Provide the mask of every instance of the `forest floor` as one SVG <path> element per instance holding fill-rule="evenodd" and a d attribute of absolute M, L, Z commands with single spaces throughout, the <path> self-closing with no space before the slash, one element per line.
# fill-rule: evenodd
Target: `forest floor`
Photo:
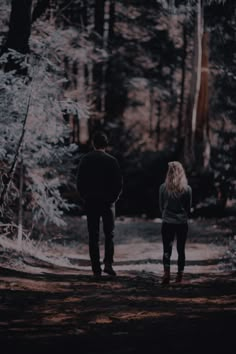
<path fill-rule="evenodd" d="M 235 262 L 231 248 L 235 246 L 236 218 L 230 217 L 219 219 L 199 219 L 190 221 L 188 241 L 186 247 L 186 265 L 184 281 L 181 285 L 174 284 L 174 279 L 176 272 L 176 252 L 174 244 L 172 267 L 172 279 L 169 286 L 161 286 L 162 265 L 161 222 L 157 219 L 152 221 L 138 219 L 118 218 L 116 225 L 115 248 L 115 262 L 114 267 L 118 275 L 114 278 L 104 275 L 100 281 L 95 281 L 91 274 L 88 252 L 86 222 L 83 217 L 67 217 L 68 226 L 61 229 L 51 228 L 41 240 L 25 240 L 23 244 L 23 252 L 19 254 L 16 241 L 3 235 L 0 238 L 0 354 L 17 353 L 86 353 L 91 354 L 100 353 L 121 354 L 142 353 L 222 353 L 226 354 L 235 353 L 236 295 Z M 101 259 L 103 255 L 103 236 L 101 236 Z"/>

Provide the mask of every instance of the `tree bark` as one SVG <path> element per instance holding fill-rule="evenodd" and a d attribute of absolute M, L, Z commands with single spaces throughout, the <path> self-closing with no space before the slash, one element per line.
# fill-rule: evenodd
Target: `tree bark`
<path fill-rule="evenodd" d="M 109 25 L 109 41 L 108 46 L 109 44 L 109 42 L 110 44 L 112 40 L 114 35 L 115 16 L 115 0 L 110 0 L 110 8 Z"/>
<path fill-rule="evenodd" d="M 17 242 L 18 248 L 21 252 L 22 248 L 23 230 L 23 173 L 24 175 L 23 166 L 23 160 L 21 156 L 20 163 L 20 176 L 19 194 L 19 202 L 18 221 L 18 225 Z"/>
<path fill-rule="evenodd" d="M 104 4 L 104 22 L 103 29 L 104 27 L 103 36 L 103 49 L 107 51 L 108 50 L 109 36 L 110 13 L 110 4 L 111 6 L 110 0 L 106 0 Z M 106 58 L 102 64 L 101 62 L 101 77 L 102 81 L 101 90 L 101 111 L 103 115 L 104 116 L 106 112 L 106 93 L 107 89 L 106 80 L 106 76 L 108 65 L 108 59 Z"/>
<path fill-rule="evenodd" d="M 197 7 L 196 38 L 195 42 L 196 54 L 196 64 L 195 68 L 196 82 L 195 86 L 194 99 L 192 113 L 192 149 L 194 152 L 195 144 L 195 139 L 197 120 L 197 112 L 198 108 L 199 96 L 201 83 L 201 79 L 202 57 L 202 46 L 203 24 L 203 8 L 201 2 L 201 0 L 198 0 Z M 194 158 L 195 160 L 195 155 Z"/>
<path fill-rule="evenodd" d="M 161 124 L 161 119 L 162 111 L 161 102 L 159 98 L 157 101 L 157 115 L 156 132 L 156 146 L 157 150 L 159 148 L 160 140 Z"/>
<path fill-rule="evenodd" d="M 13 49 L 23 54 L 27 54 L 30 50 L 29 45 L 29 39 L 31 32 L 31 18 L 32 0 L 12 0 L 12 3 L 10 19 L 9 31 L 6 44 L 6 49 Z"/>
<path fill-rule="evenodd" d="M 202 57 L 201 78 L 201 82 L 199 95 L 198 100 L 196 121 L 195 142 L 195 146 L 196 166 L 198 170 L 208 167 L 210 158 L 210 152 L 209 129 L 209 121 L 208 98 L 208 78 L 209 74 L 208 70 L 208 33 L 205 32 L 202 37 Z"/>
<path fill-rule="evenodd" d="M 149 103 L 149 136 L 152 137 L 153 135 L 153 117 L 155 104 L 154 93 L 154 89 L 151 81 L 149 89 L 149 98 L 150 96 Z"/>
<path fill-rule="evenodd" d="M 38 0 L 33 10 L 32 17 L 32 23 L 33 23 L 44 14 L 47 9 L 49 8 L 50 4 L 50 0 Z"/>
<path fill-rule="evenodd" d="M 184 161 L 185 165 L 191 168 L 195 165 L 195 153 L 194 155 L 195 140 L 196 122 L 197 112 L 198 98 L 200 89 L 201 77 L 201 70 L 202 48 L 202 34 L 203 18 L 201 0 L 198 0 L 197 4 L 196 23 L 195 27 L 194 46 L 193 52 L 192 71 L 192 75 L 190 87 L 190 92 L 188 98 L 186 109 L 185 131 L 184 148 Z"/>
<path fill-rule="evenodd" d="M 96 0 L 95 3 L 95 9 L 94 18 L 95 20 L 94 25 L 94 29 L 98 36 L 98 46 L 99 44 L 102 49 L 103 47 L 104 23 L 105 0 Z M 96 110 L 101 113 L 102 109 L 101 90 L 101 89 L 103 81 L 102 65 L 104 64 L 101 63 L 94 63 L 93 72 L 93 79 L 96 92 Z"/>
<path fill-rule="evenodd" d="M 96 32 L 100 35 L 101 39 L 103 38 L 104 28 L 104 14 L 105 4 L 105 0 L 96 0 L 95 3 L 95 32 Z"/>
<path fill-rule="evenodd" d="M 81 7 L 78 12 L 79 13 L 78 18 L 78 22 L 80 25 L 82 30 L 86 30 L 86 29 L 88 25 L 88 2 L 87 0 L 83 0 L 80 5 Z"/>
<path fill-rule="evenodd" d="M 11 167 L 8 173 L 7 179 L 7 183 L 5 183 L 0 196 L 0 210 L 2 215 L 4 214 L 5 200 L 8 190 L 9 187 L 14 175 L 18 159 L 21 151 L 24 138 L 25 134 L 29 111 L 31 101 L 32 93 L 32 86 L 31 87 L 31 89 L 29 94 L 28 99 L 25 116 L 24 118 L 22 130 L 15 154 Z M 31 85 L 32 85 L 32 83 L 31 81 Z"/>
<path fill-rule="evenodd" d="M 187 31 L 186 24 L 184 24 L 183 27 L 183 53 L 181 66 L 182 72 L 181 85 L 180 104 L 179 103 L 178 122 L 178 141 L 181 142 L 183 137 L 184 132 L 183 129 L 183 121 L 184 121 L 183 117 L 184 111 L 184 99 L 185 87 L 186 71 L 186 67 L 187 47 Z"/>
<path fill-rule="evenodd" d="M 87 100 L 86 83 L 86 79 L 85 75 L 86 71 L 86 67 L 85 63 L 82 62 L 78 64 L 78 89 L 77 87 L 80 97 L 80 102 L 83 102 L 86 107 L 87 104 Z M 76 142 L 79 142 L 83 144 L 87 143 L 89 139 L 89 131 L 88 122 L 87 118 L 78 116 L 76 117 L 77 123 L 77 130 L 76 134 L 77 134 L 76 138 L 77 138 Z"/>

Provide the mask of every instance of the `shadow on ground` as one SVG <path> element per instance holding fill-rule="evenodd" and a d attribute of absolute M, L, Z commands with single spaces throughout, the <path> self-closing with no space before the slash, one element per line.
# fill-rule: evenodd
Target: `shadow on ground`
<path fill-rule="evenodd" d="M 53 351 L 59 353 L 75 350 L 79 353 L 134 353 L 139 352 L 160 353 L 194 353 L 233 353 L 236 313 L 236 287 L 235 274 L 231 273 L 218 275 L 214 274 L 186 274 L 184 283 L 178 286 L 173 282 L 167 287 L 161 286 L 161 278 L 153 274 L 134 272 L 124 273 L 113 279 L 108 276 L 104 276 L 101 281 L 96 281 L 89 275 L 82 275 L 78 273 L 68 274 L 68 270 L 61 269 L 59 274 L 52 273 L 33 275 L 11 270 L 1 269 L 1 289 L 0 293 L 1 305 L 0 332 L 1 343 L 5 348 L 4 354 L 16 352 L 28 353 L 32 352 L 37 353 Z"/>
<path fill-rule="evenodd" d="M 43 250 L 26 248 L 20 255 L 13 240 L 1 239 L 0 264 L 0 346 L 2 354 L 80 353 L 95 354 L 99 353 L 110 354 L 158 353 L 163 354 L 197 354 L 201 353 L 214 354 L 235 354 L 236 292 L 236 273 L 224 264 L 231 261 L 225 255 L 229 241 L 234 233 L 231 228 L 222 228 L 216 221 L 193 221 L 190 226 L 188 250 L 184 282 L 180 285 L 174 283 L 174 272 L 170 285 L 166 287 L 161 286 L 162 265 L 161 260 L 162 253 L 159 222 L 122 221 L 117 223 L 116 269 L 119 275 L 115 279 L 105 275 L 99 282 L 92 278 L 88 256 L 85 221 L 77 218 L 70 218 L 68 223 L 69 227 L 60 234 L 53 228 L 51 236 L 47 235 Z M 176 271 L 176 260 L 173 260 L 173 272 Z"/>

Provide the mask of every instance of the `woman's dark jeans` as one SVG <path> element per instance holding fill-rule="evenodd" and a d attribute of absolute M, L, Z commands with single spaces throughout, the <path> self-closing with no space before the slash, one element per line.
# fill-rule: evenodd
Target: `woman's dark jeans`
<path fill-rule="evenodd" d="M 101 271 L 100 259 L 99 240 L 99 232 L 100 218 L 102 218 L 103 224 L 103 229 L 105 237 L 105 250 L 104 263 L 111 264 L 113 263 L 114 249 L 113 237 L 114 237 L 115 210 L 115 205 L 112 203 L 100 201 L 92 200 L 86 202 L 86 207 L 87 221 L 89 237 L 89 250 L 92 268 L 94 273 L 100 273 Z"/>
<path fill-rule="evenodd" d="M 170 267 L 170 259 L 171 257 L 173 244 L 175 236 L 176 236 L 177 242 L 178 264 L 178 271 L 181 272 L 184 270 L 185 262 L 185 245 L 187 237 L 188 229 L 188 225 L 187 223 L 183 224 L 175 224 L 167 223 L 163 222 L 161 232 L 162 232 L 163 250 L 163 261 L 164 269 L 169 269 Z"/>

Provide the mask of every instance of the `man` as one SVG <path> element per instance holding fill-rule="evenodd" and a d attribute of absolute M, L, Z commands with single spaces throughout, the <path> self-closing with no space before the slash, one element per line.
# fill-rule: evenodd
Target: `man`
<path fill-rule="evenodd" d="M 85 155 L 81 160 L 78 170 L 77 181 L 77 187 L 81 197 L 85 202 L 85 206 L 87 217 L 87 222 L 89 237 L 89 248 L 92 270 L 96 277 L 101 277 L 101 271 L 99 244 L 99 229 L 100 219 L 102 216 L 104 235 L 105 233 L 105 241 L 104 272 L 115 277 L 116 274 L 112 267 L 114 251 L 114 242 L 113 244 L 115 217 L 115 203 L 119 197 L 122 187 L 122 177 L 119 165 L 116 159 L 105 151 L 108 145 L 108 137 L 103 133 L 97 131 L 92 140 L 94 150 Z"/>

